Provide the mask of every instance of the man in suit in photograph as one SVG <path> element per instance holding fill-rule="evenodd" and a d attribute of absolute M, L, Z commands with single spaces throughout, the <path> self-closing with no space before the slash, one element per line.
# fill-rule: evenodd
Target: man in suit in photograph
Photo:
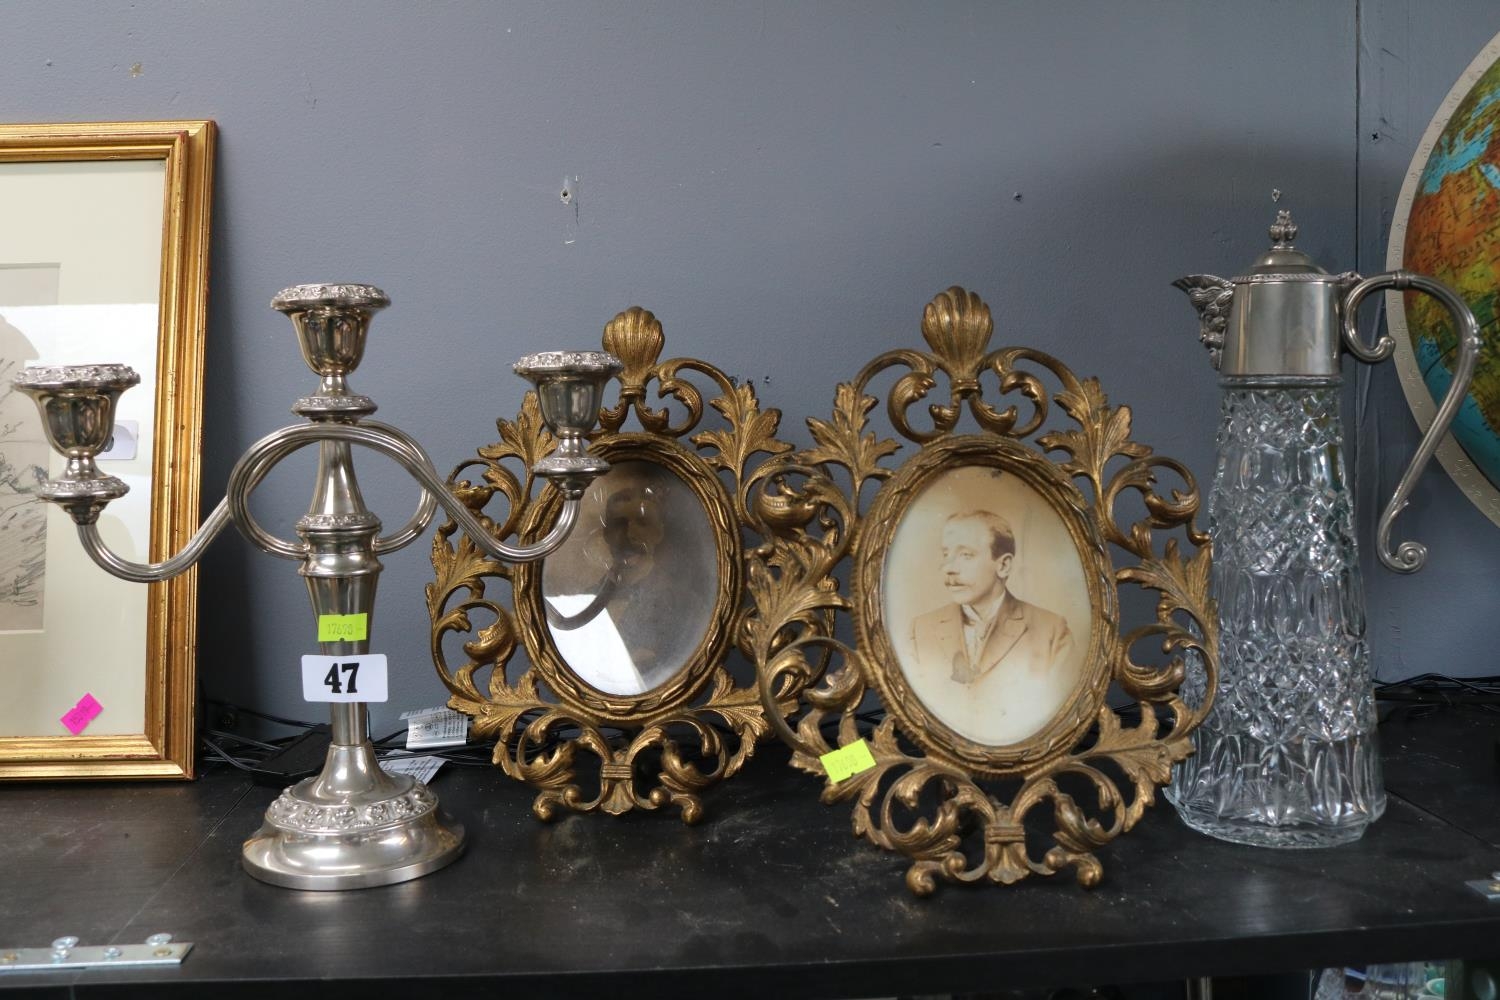
<path fill-rule="evenodd" d="M 1072 647 L 1072 638 L 1064 617 L 1018 598 L 1006 587 L 1016 553 L 1015 535 L 1007 519 L 989 511 L 977 510 L 953 514 L 945 523 L 941 537 L 941 567 L 944 589 L 953 603 L 914 618 L 911 629 L 911 643 L 923 673 L 946 674 L 952 681 L 972 687 L 1027 687 L 1064 665 Z"/>

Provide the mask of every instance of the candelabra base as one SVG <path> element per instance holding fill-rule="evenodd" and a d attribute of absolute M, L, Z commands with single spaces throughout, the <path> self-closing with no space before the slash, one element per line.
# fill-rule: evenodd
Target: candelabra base
<path fill-rule="evenodd" d="M 324 774 L 288 787 L 267 811 L 264 824 L 243 846 L 242 863 L 247 872 L 258 880 L 285 887 L 310 890 L 338 890 L 364 888 L 407 881 L 444 867 L 463 853 L 464 829 L 441 812 L 436 796 L 422 783 L 403 775 L 388 776 L 376 786 L 329 800 Z"/>

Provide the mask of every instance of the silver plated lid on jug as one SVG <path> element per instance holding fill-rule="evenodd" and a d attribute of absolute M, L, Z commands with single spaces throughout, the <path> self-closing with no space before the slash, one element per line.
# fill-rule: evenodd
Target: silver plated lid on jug
<path fill-rule="evenodd" d="M 1341 326 L 1340 300 L 1359 277 L 1353 273 L 1330 274 L 1293 244 L 1298 231 L 1289 211 L 1280 210 L 1268 232 L 1273 244 L 1245 273 L 1228 280 L 1212 275 L 1190 275 L 1173 283 L 1188 293 L 1199 312 L 1202 328 L 1200 337 L 1223 378 L 1290 379 L 1304 383 L 1310 380 L 1338 381 L 1340 370 Z"/>

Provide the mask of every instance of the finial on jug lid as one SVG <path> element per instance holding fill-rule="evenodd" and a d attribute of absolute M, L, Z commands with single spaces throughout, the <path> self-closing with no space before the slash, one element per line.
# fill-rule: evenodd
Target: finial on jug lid
<path fill-rule="evenodd" d="M 1273 249 L 1291 249 L 1298 231 L 1297 225 L 1292 221 L 1290 210 L 1279 210 L 1276 219 L 1268 230 L 1268 234 L 1273 241 Z"/>

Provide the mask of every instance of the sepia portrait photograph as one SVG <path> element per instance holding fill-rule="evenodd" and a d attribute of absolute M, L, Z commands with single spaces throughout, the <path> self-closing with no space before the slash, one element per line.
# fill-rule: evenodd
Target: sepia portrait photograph
<path fill-rule="evenodd" d="M 706 510 L 691 488 L 668 468 L 646 461 L 618 461 L 584 493 L 578 526 L 565 543 L 542 565 L 542 591 L 548 630 L 561 656 L 580 679 L 605 694 L 627 696 L 647 693 L 675 677 L 690 661 L 714 621 L 718 592 L 718 545 Z"/>
<path fill-rule="evenodd" d="M 939 474 L 908 506 L 894 532 L 884 565 L 882 600 L 885 626 L 911 692 L 937 720 L 968 740 L 995 747 L 1017 744 L 1039 733 L 1068 704 L 1081 676 L 1090 641 L 1092 613 L 1083 563 L 1064 520 L 1040 493 L 1014 474 L 990 467 L 964 466 Z"/>

